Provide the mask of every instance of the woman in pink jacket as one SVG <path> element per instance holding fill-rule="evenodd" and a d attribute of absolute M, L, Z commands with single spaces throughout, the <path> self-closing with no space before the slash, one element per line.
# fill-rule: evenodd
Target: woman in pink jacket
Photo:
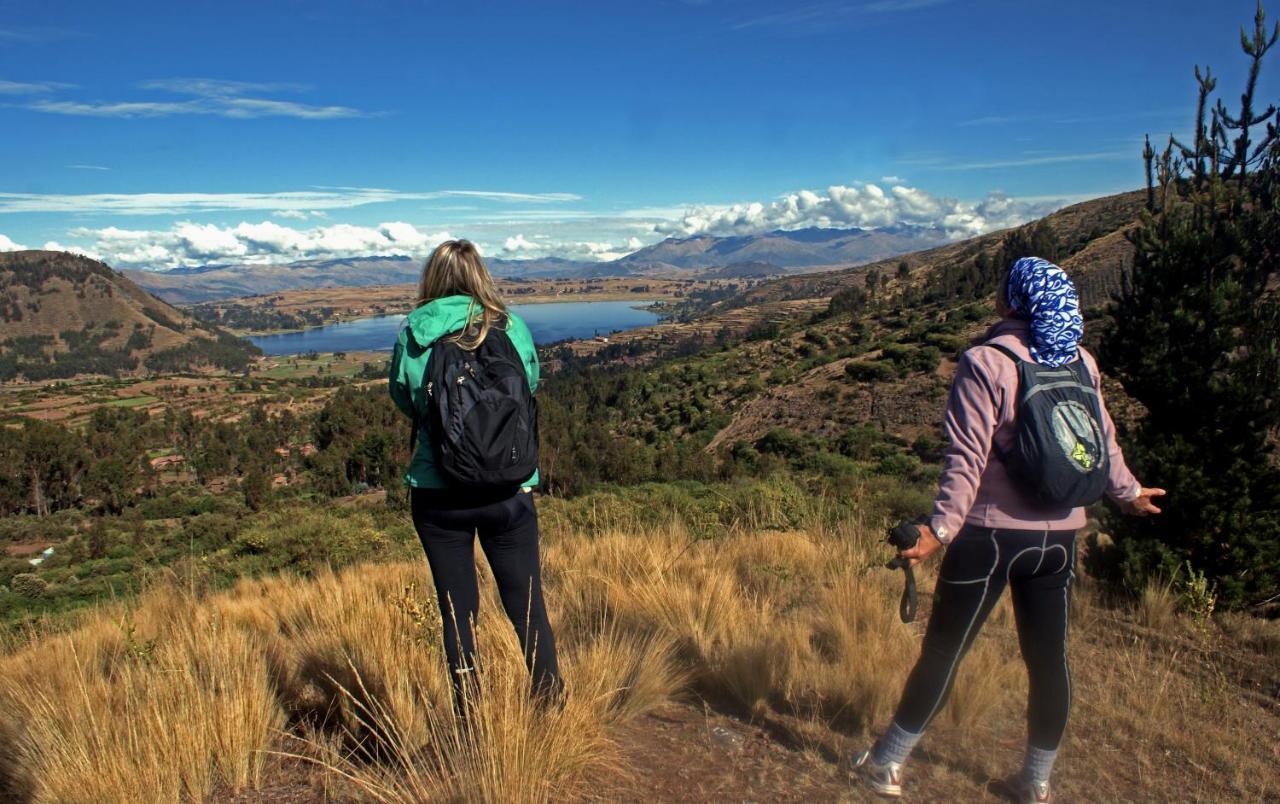
<path fill-rule="evenodd" d="M 947 406 L 944 428 L 950 443 L 931 521 L 921 526 L 918 546 L 900 553 L 914 565 L 946 545 L 933 607 L 918 661 L 910 675 L 892 723 L 875 744 L 854 760 L 869 786 L 882 796 L 901 796 L 901 767 L 927 726 L 946 701 L 960 661 L 1007 585 L 1011 590 L 1021 650 L 1029 674 L 1028 729 L 1024 768 L 1013 780 L 1021 799 L 1028 802 L 1050 802 L 1049 776 L 1068 720 L 1072 686 L 1066 653 L 1069 592 L 1074 571 L 1076 531 L 1086 523 L 1084 508 L 1045 504 L 1027 491 L 1004 460 L 1014 452 L 1020 381 L 1018 360 L 1067 375 L 1082 360 L 1101 416 L 1099 451 L 1106 449 L 1106 492 L 1125 512 L 1139 517 L 1160 512 L 1153 502 L 1164 490 L 1143 488 L 1128 470 L 1115 438 L 1114 425 L 1103 404 L 1096 362 L 1079 344 L 1083 329 L 1075 287 L 1060 267 L 1035 257 L 1015 261 L 996 296 L 997 310 L 1003 319 L 992 327 L 981 344 L 967 351 L 961 358 Z"/>

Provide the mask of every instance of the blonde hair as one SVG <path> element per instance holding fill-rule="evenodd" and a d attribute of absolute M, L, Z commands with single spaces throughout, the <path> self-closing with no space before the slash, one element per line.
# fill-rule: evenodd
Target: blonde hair
<path fill-rule="evenodd" d="M 449 240 L 437 246 L 425 263 L 419 284 L 416 308 L 436 299 L 452 295 L 467 295 L 472 299 L 467 313 L 468 324 L 460 334 L 451 337 L 466 351 L 475 350 L 484 340 L 491 328 L 505 322 L 507 309 L 500 296 L 493 279 L 474 244 L 466 240 Z"/>

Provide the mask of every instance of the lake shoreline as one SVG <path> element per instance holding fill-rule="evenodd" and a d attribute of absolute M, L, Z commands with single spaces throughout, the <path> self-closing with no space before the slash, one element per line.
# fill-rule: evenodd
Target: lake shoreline
<path fill-rule="evenodd" d="M 560 296 L 538 296 L 517 301 L 504 299 L 509 306 L 529 305 L 635 301 L 634 309 L 651 310 L 669 301 L 669 297 L 634 299 L 627 294 L 610 293 L 597 295 L 593 294 L 568 294 L 571 298 Z M 392 315 L 407 315 L 408 311 L 401 313 L 379 313 L 348 318 L 338 318 L 318 324 L 313 324 L 302 327 L 265 330 L 247 330 L 236 328 L 222 327 L 228 332 L 240 338 L 248 340 L 258 337 L 302 333 L 339 324 L 347 324 L 372 318 L 379 318 Z"/>
<path fill-rule="evenodd" d="M 509 302 L 509 307 L 524 319 L 539 346 L 569 341 L 590 340 L 637 328 L 655 325 L 663 321 L 663 312 L 652 309 L 666 300 L 661 298 L 588 299 Z M 389 313 L 355 318 L 301 329 L 240 336 L 262 349 L 265 357 L 346 352 L 388 352 L 391 348 L 406 313 Z M 545 315 L 538 312 L 558 305 L 563 309 Z M 311 335 L 312 344 L 303 343 Z"/>

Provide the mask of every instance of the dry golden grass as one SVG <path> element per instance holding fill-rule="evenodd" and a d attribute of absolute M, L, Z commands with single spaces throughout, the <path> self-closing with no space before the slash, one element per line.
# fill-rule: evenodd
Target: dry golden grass
<path fill-rule="evenodd" d="M 1138 601 L 1136 616 L 1137 621 L 1146 627 L 1160 631 L 1164 631 L 1176 625 L 1178 618 L 1177 606 L 1178 602 L 1173 579 L 1156 578 L 1149 579 Z"/>
<path fill-rule="evenodd" d="M 900 575 L 877 568 L 885 556 L 877 522 L 824 526 L 819 516 L 798 530 L 760 530 L 756 520 L 708 539 L 693 539 L 679 521 L 644 527 L 602 514 L 599 527 L 578 530 L 548 515 L 544 555 L 548 599 L 570 694 L 564 709 L 534 707 L 519 649 L 482 567 L 486 599 L 479 634 L 483 667 L 468 727 L 455 720 L 441 650 L 438 617 L 425 562 L 365 565 L 307 580 L 290 577 L 243 581 L 228 591 L 200 600 L 171 588 L 154 590 L 130 606 L 101 611 L 70 632 L 14 647 L 0 664 L 0 796 L 28 791 L 33 800 L 55 802 L 181 801 L 258 786 L 271 751 L 302 757 L 323 769 L 327 795 L 338 800 L 550 801 L 585 796 L 589 779 L 626 772 L 609 728 L 643 714 L 685 690 L 737 711 L 793 722 L 798 738 L 822 732 L 844 747 L 887 721 L 918 649 L 922 623 L 906 626 L 896 620 Z M 1216 676 L 1189 683 L 1163 649 L 1137 642 L 1092 655 L 1080 677 L 1083 716 L 1143 745 L 1137 775 L 1159 773 L 1161 751 L 1204 752 L 1201 724 L 1229 692 Z M 964 663 L 938 731 L 970 730 L 1020 706 L 1025 683 L 1006 599 Z M 1105 617 L 1086 585 L 1074 606 L 1078 631 L 1106 634 Z M 1236 759 L 1236 782 L 1247 791 L 1262 759 Z M 1205 756 L 1224 762 L 1242 750 L 1238 741 L 1223 740 Z M 925 569 L 919 583 L 924 594 L 934 585 L 933 569 Z M 944 767 L 928 779 L 952 785 Z"/>

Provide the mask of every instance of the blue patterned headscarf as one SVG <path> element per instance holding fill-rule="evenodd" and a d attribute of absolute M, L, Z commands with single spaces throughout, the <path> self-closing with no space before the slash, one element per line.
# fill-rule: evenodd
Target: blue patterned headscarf
<path fill-rule="evenodd" d="M 1076 358 L 1079 343 L 1083 334 L 1083 323 L 1076 290 L 1071 280 L 1060 267 L 1041 258 L 1027 257 L 1016 261 L 1010 270 L 1007 283 L 1007 300 L 1010 307 L 1016 314 L 1030 321 L 1030 353 L 1035 362 L 1052 367 L 1060 366 Z"/>

